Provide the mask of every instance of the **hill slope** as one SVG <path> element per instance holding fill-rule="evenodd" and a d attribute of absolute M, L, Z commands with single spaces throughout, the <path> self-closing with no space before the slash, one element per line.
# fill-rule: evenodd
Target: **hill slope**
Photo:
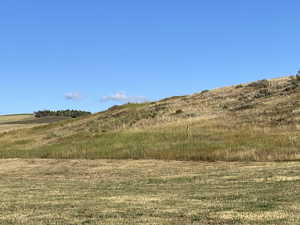
<path fill-rule="evenodd" d="M 300 150 L 300 78 L 296 76 L 275 79 L 258 81 L 251 83 L 216 89 L 185 96 L 176 96 L 159 101 L 140 104 L 128 104 L 113 107 L 103 112 L 72 120 L 62 121 L 44 126 L 40 126 L 29 129 L 19 130 L 0 134 L 0 157 L 5 158 L 11 157 L 40 158 L 101 158 L 166 159 L 189 160 L 298 160 Z"/>

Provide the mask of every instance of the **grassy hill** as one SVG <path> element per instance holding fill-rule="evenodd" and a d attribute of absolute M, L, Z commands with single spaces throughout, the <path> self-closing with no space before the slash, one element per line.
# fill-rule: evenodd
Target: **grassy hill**
<path fill-rule="evenodd" d="M 139 104 L 127 104 L 120 106 L 115 106 L 105 111 L 76 119 L 61 121 L 28 129 L 21 129 L 0 133 L 0 157 L 5 158 L 21 157 L 26 158 L 83 158 L 94 159 L 98 158 L 115 159 L 142 159 L 193 160 L 256 161 L 291 160 L 300 160 L 300 79 L 297 75 L 269 80 L 263 80 L 250 83 L 216 89 L 185 96 L 176 96 L 158 101 Z"/>

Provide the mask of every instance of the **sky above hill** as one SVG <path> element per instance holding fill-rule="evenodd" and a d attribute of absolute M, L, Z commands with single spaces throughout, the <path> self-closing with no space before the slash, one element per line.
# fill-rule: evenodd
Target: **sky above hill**
<path fill-rule="evenodd" d="M 170 96 L 188 94 L 203 90 L 255 80 L 294 74 L 300 67 L 299 57 L 300 51 L 300 22 L 299 18 L 300 2 L 296 0 L 275 1 L 271 0 L 253 0 L 249 1 L 239 0 L 191 0 L 187 1 L 167 0 L 153 0 L 149 1 L 133 0 L 88 1 L 60 0 L 43 1 L 37 0 L 2 0 L 0 4 L 0 75 L 1 79 L 0 94 L 0 114 L 31 112 L 43 109 L 80 109 L 94 112 L 101 111 L 112 105 L 130 102 L 151 101 Z"/>

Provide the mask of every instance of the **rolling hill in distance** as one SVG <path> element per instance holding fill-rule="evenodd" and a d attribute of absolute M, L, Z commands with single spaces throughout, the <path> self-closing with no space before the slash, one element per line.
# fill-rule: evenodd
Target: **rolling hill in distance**
<path fill-rule="evenodd" d="M 236 161 L 273 161 L 300 160 L 300 76 L 289 76 L 268 80 L 261 80 L 250 83 L 202 91 L 191 95 L 170 97 L 156 102 L 132 103 L 112 107 L 105 111 L 74 119 L 58 118 L 35 118 L 33 114 L 0 116 L 0 158 L 44 158 L 67 159 L 71 158 L 102 159 L 154 159 L 177 160 Z"/>

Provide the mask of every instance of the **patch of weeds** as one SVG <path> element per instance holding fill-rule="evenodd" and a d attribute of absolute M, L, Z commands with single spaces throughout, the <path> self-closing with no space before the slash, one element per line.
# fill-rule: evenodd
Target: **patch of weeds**
<path fill-rule="evenodd" d="M 182 96 L 174 96 L 162 99 L 161 101 L 167 101 L 179 99 L 186 97 L 186 95 Z"/>
<path fill-rule="evenodd" d="M 59 137 L 56 133 L 51 132 L 52 133 L 50 133 L 43 139 L 47 140 L 52 139 Z"/>
<path fill-rule="evenodd" d="M 270 97 L 272 95 L 271 91 L 267 88 L 263 88 L 265 89 L 261 89 L 255 94 L 254 98 L 261 98 Z"/>
<path fill-rule="evenodd" d="M 4 132 L 0 133 L 0 138 L 3 137 L 9 133 L 7 132 Z"/>
<path fill-rule="evenodd" d="M 194 118 L 199 116 L 199 114 L 195 113 L 187 113 L 183 114 L 183 117 L 186 118 Z"/>
<path fill-rule="evenodd" d="M 207 89 L 204 90 L 199 93 L 202 94 L 209 92 L 209 90 Z"/>
<path fill-rule="evenodd" d="M 246 207 L 248 207 L 252 210 L 250 211 L 269 211 L 275 208 L 275 206 L 272 202 L 266 201 L 257 201 L 253 202 L 248 202 L 246 203 Z"/>
<path fill-rule="evenodd" d="M 268 88 L 270 86 L 270 82 L 268 80 L 264 79 L 263 80 L 259 80 L 255 82 L 253 82 L 247 85 L 248 87 L 261 88 Z"/>
<path fill-rule="evenodd" d="M 232 110 L 235 111 L 239 111 L 243 110 L 252 109 L 256 106 L 255 105 L 250 103 L 246 103 L 239 105 Z"/>
<path fill-rule="evenodd" d="M 227 109 L 230 107 L 227 105 L 222 105 L 221 107 L 226 110 Z"/>
<path fill-rule="evenodd" d="M 300 89 L 300 75 L 295 75 L 297 76 L 291 76 L 288 82 L 288 86 L 283 90 L 287 92 L 292 91 L 299 89 Z"/>
<path fill-rule="evenodd" d="M 176 110 L 175 114 L 182 114 L 184 111 L 181 109 L 177 109 L 179 110 Z"/>
<path fill-rule="evenodd" d="M 32 140 L 18 140 L 14 142 L 14 144 L 19 145 L 23 145 L 28 144 L 32 142 Z"/>

